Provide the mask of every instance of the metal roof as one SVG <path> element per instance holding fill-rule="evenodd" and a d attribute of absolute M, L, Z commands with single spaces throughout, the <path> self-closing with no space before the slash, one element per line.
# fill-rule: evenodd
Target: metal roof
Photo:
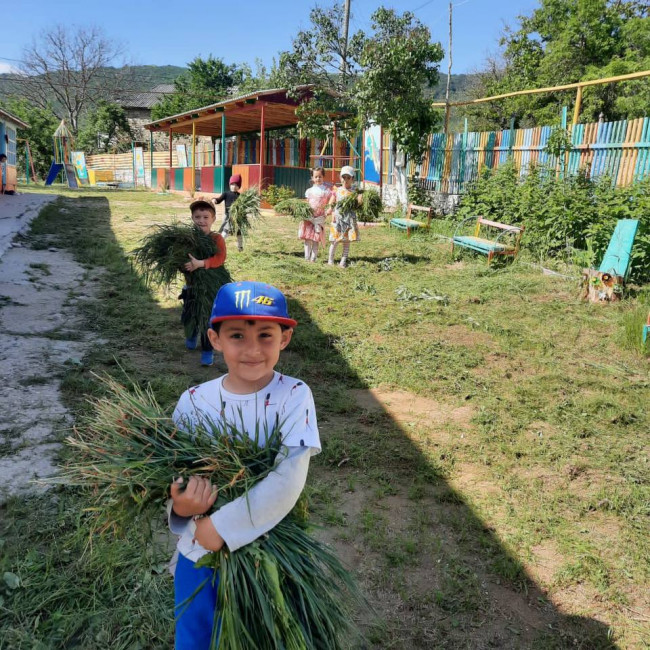
<path fill-rule="evenodd" d="M 3 117 L 16 123 L 19 127 L 24 128 L 30 128 L 30 126 L 26 123 L 21 120 L 10 113 L 0 108 L 0 117 Z"/>
<path fill-rule="evenodd" d="M 288 92 L 283 88 L 260 90 L 229 98 L 213 104 L 188 111 L 178 114 L 169 116 L 145 125 L 145 128 L 174 120 L 178 121 L 184 118 L 190 117 L 195 114 L 208 111 L 212 109 L 223 107 L 250 99 L 255 99 L 271 95 Z"/>
<path fill-rule="evenodd" d="M 159 84 L 150 90 L 145 92 L 128 94 L 129 96 L 119 100 L 117 103 L 126 108 L 139 108 L 148 109 L 161 100 L 165 96 L 175 92 L 175 88 L 174 84 Z"/>
<path fill-rule="evenodd" d="M 296 115 L 296 109 L 312 92 L 313 86 L 305 85 L 298 88 L 302 97 L 296 98 L 290 97 L 287 89 L 279 88 L 259 90 L 228 98 L 219 102 L 174 115 L 169 116 L 144 125 L 144 128 L 152 132 L 169 131 L 173 133 L 192 134 L 203 136 L 221 137 L 222 133 L 222 117 L 225 117 L 225 136 L 259 132 L 263 122 L 265 131 L 295 126 L 299 121 Z M 342 115 L 346 112 L 342 109 L 331 116 Z"/>

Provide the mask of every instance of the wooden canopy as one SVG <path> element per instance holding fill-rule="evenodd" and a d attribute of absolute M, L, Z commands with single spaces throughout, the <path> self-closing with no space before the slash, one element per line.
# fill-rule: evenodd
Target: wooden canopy
<path fill-rule="evenodd" d="M 220 137 L 222 133 L 222 116 L 225 116 L 225 135 L 229 136 L 260 131 L 260 124 L 265 131 L 293 126 L 299 122 L 294 112 L 301 101 L 289 98 L 286 89 L 271 89 L 254 92 L 149 123 L 143 127 L 152 132 L 171 131 L 178 133 Z M 309 89 L 305 88 L 305 99 L 311 95 Z"/>

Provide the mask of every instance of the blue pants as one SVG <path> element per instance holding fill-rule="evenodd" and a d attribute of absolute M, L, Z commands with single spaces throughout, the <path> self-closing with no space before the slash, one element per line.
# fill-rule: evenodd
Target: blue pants
<path fill-rule="evenodd" d="M 174 579 L 175 593 L 175 611 L 176 621 L 175 650 L 209 650 L 214 625 L 220 625 L 216 613 L 217 600 L 218 578 L 215 574 L 214 570 L 206 567 L 195 568 L 193 562 L 179 553 Z"/>

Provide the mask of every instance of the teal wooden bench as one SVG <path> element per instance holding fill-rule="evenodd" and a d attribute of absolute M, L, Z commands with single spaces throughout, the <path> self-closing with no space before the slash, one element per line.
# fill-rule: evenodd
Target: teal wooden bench
<path fill-rule="evenodd" d="M 469 249 L 488 256 L 488 265 L 496 255 L 515 257 L 518 253 L 522 234 L 524 230 L 524 226 L 513 226 L 489 220 L 480 216 L 478 217 L 470 217 L 462 221 L 457 227 L 452 239 L 452 254 L 456 246 Z M 460 234 L 470 221 L 475 221 L 473 235 L 469 236 Z M 491 229 L 501 230 L 495 237 L 491 238 L 487 237 Z"/>
<path fill-rule="evenodd" d="M 412 231 L 422 228 L 429 229 L 432 215 L 432 209 L 429 207 L 418 206 L 413 204 L 409 204 L 407 210 L 406 218 L 392 218 L 389 222 L 389 228 L 393 227 L 407 231 L 407 237 L 410 237 Z M 417 212 L 423 213 L 424 221 L 421 221 L 414 218 Z"/>

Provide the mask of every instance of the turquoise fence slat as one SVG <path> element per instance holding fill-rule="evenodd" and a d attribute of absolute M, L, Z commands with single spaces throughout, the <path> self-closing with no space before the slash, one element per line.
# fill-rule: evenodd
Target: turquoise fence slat
<path fill-rule="evenodd" d="M 639 148 L 633 176 L 635 181 L 638 181 L 644 178 L 646 174 L 650 173 L 650 118 L 645 117 L 643 123 L 640 140 L 635 146 Z"/>
<path fill-rule="evenodd" d="M 626 185 L 650 176 L 650 116 L 638 119 L 576 125 L 570 128 L 570 149 L 560 159 L 545 151 L 548 141 L 557 126 L 545 126 L 524 129 L 481 132 L 453 133 L 447 138 L 440 132 L 428 137 L 428 151 L 420 167 L 409 165 L 409 172 L 417 173 L 423 186 L 431 190 L 462 194 L 478 177 L 483 166 L 494 169 L 514 156 L 521 176 L 525 175 L 532 164 L 539 164 L 555 170 L 557 174 L 575 174 L 584 169 L 591 178 L 606 176 L 616 185 Z"/>

